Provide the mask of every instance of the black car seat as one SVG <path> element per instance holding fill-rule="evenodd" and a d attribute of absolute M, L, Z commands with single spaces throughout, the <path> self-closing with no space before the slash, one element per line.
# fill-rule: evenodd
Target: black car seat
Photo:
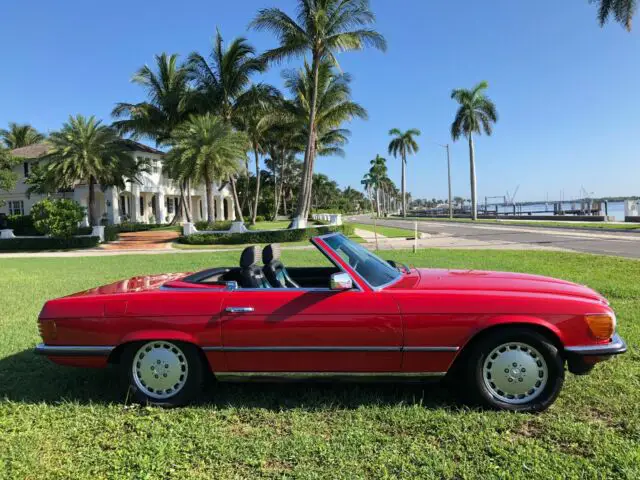
<path fill-rule="evenodd" d="M 260 266 L 257 265 L 260 255 L 260 250 L 258 246 L 244 248 L 240 258 L 240 286 L 243 288 L 269 288 L 271 286 L 265 277 Z"/>
<path fill-rule="evenodd" d="M 273 288 L 300 288 L 298 284 L 290 277 L 284 265 L 280 260 L 281 249 L 279 244 L 269 244 L 262 251 L 262 261 L 264 265 L 263 270 L 265 276 Z"/>

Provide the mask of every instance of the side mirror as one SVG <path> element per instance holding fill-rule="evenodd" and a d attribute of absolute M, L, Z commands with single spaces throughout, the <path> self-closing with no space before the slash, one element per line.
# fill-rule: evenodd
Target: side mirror
<path fill-rule="evenodd" d="M 238 288 L 238 282 L 234 281 L 227 281 L 226 283 L 225 281 L 226 290 L 231 291 L 237 290 Z"/>
<path fill-rule="evenodd" d="M 343 272 L 338 272 L 340 273 L 335 273 L 331 275 L 330 280 L 330 289 L 336 291 L 349 290 L 353 288 L 353 283 L 351 278 L 348 274 Z"/>

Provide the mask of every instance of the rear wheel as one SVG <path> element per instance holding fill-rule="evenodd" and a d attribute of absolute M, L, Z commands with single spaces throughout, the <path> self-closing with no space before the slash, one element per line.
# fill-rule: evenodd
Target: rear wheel
<path fill-rule="evenodd" d="M 202 384 L 203 365 L 198 351 L 195 346 L 186 343 L 158 340 L 144 343 L 133 344 L 125 351 L 123 366 L 125 368 L 131 391 L 136 401 L 140 403 L 162 406 L 179 406 L 190 402 L 200 391 Z"/>
<path fill-rule="evenodd" d="M 519 328 L 500 331 L 479 341 L 473 348 L 468 358 L 467 371 L 467 380 L 472 386 L 473 399 L 485 406 L 505 410 L 528 412 L 538 412 L 546 409 L 556 400 L 564 381 L 564 363 L 556 347 L 543 336 L 536 332 L 528 329 Z"/>

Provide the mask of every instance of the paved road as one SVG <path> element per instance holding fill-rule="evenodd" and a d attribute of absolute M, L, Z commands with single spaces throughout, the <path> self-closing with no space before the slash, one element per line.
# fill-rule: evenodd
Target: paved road
<path fill-rule="evenodd" d="M 448 237 L 472 240 L 476 240 L 480 244 L 484 242 L 512 244 L 520 246 L 529 245 L 534 248 L 544 246 L 588 253 L 612 255 L 633 258 L 640 258 L 640 234 L 636 233 L 612 232 L 605 232 L 537 227 L 504 225 L 478 224 L 418 221 L 418 230 L 434 236 Z M 414 222 L 396 219 L 378 220 L 378 224 L 389 226 L 414 229 Z M 361 223 L 373 224 L 373 220 L 366 215 L 350 217 L 350 221 Z"/>

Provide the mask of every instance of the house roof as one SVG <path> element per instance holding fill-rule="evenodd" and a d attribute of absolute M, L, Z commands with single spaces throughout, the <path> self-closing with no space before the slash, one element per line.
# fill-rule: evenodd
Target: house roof
<path fill-rule="evenodd" d="M 163 155 L 164 152 L 141 143 L 128 139 L 122 139 L 123 143 L 132 151 L 141 151 L 146 153 L 150 153 Z"/>
<path fill-rule="evenodd" d="M 45 142 L 35 144 L 15 149 L 10 152 L 12 156 L 25 159 L 35 159 L 47 154 L 50 148 L 50 143 Z M 127 148 L 131 151 L 138 151 L 162 155 L 165 153 L 162 151 L 129 139 L 123 139 L 122 141 Z"/>
<path fill-rule="evenodd" d="M 38 158 L 46 154 L 51 146 L 47 143 L 43 142 L 15 149 L 10 152 L 12 156 L 27 159 L 33 159 Z"/>

